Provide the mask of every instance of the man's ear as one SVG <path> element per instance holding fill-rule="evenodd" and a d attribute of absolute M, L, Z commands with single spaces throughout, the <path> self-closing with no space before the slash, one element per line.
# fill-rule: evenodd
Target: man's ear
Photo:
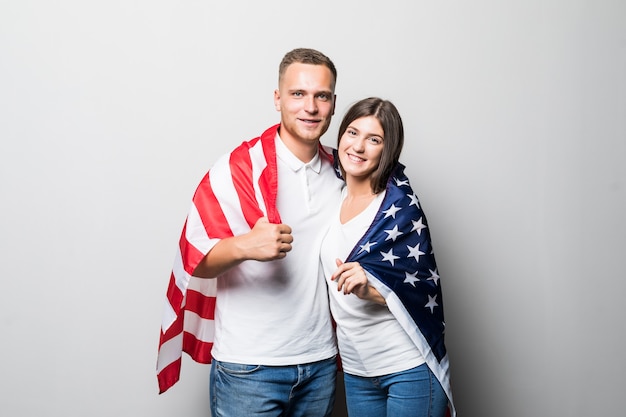
<path fill-rule="evenodd" d="M 274 103 L 276 111 L 280 111 L 280 93 L 279 89 L 275 89 L 274 92 Z"/>

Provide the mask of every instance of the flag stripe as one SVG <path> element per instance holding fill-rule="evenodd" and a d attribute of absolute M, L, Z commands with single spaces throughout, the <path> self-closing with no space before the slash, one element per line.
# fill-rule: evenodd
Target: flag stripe
<path fill-rule="evenodd" d="M 214 339 L 215 332 L 214 321 L 213 319 L 207 319 L 202 317 L 194 312 L 188 310 L 185 312 L 184 329 L 185 333 L 192 335 L 197 340 L 202 342 L 211 343 Z"/>
<path fill-rule="evenodd" d="M 229 222 L 215 192 L 215 187 L 223 185 L 219 181 L 215 184 L 211 181 L 213 173 L 219 169 L 224 163 L 223 157 L 217 161 L 215 166 L 204 178 L 199 185 L 194 195 L 192 207 L 193 212 L 189 214 L 195 217 L 190 221 L 195 225 L 195 231 L 187 236 L 190 241 L 195 243 L 196 238 L 201 239 L 204 233 L 210 238 L 219 238 L 233 235 Z"/>
<path fill-rule="evenodd" d="M 199 210 L 206 219 L 210 220 L 210 224 L 206 221 L 204 225 L 207 229 L 211 237 L 225 237 L 243 234 L 250 229 L 245 217 L 236 187 L 237 183 L 233 180 L 229 162 L 223 160 L 221 164 L 217 164 L 211 168 L 211 177 L 219 179 L 211 182 L 212 191 L 214 195 L 215 200 L 212 205 Z M 208 219 L 210 216 L 209 212 L 219 210 L 223 216 L 224 225 L 217 225 L 214 219 Z"/>
<path fill-rule="evenodd" d="M 183 346 L 183 350 L 191 356 L 197 363 L 207 364 L 211 363 L 211 351 L 213 344 L 212 342 L 206 342 L 196 338 L 193 334 L 186 332 L 184 334 Z"/>
<path fill-rule="evenodd" d="M 184 297 L 182 292 L 177 285 L 173 272 L 171 275 L 167 293 L 166 295 L 167 301 L 165 310 L 163 315 L 162 326 L 162 331 L 166 332 L 175 321 L 178 315 Z"/>
<path fill-rule="evenodd" d="M 179 334 L 172 338 L 162 343 L 159 352 L 159 356 L 157 362 L 157 371 L 160 372 L 164 370 L 169 364 L 181 358 L 181 349 L 183 337 L 181 332 Z"/>
<path fill-rule="evenodd" d="M 163 369 L 159 372 L 157 376 L 159 387 L 159 394 L 163 393 L 172 386 L 179 380 L 182 361 L 182 355 L 170 363 Z"/>
<path fill-rule="evenodd" d="M 265 203 L 257 201 L 255 189 L 254 185 L 253 170 L 250 152 L 256 147 L 252 146 L 250 147 L 241 147 L 232 153 L 229 161 L 230 175 L 233 181 L 234 190 L 238 197 L 240 207 L 248 227 L 252 228 L 258 218 L 264 215 L 260 207 L 260 203 L 264 205 Z"/>
<path fill-rule="evenodd" d="M 201 318 L 214 320 L 215 296 L 208 295 L 195 291 L 190 288 L 188 288 L 186 295 L 186 304 L 185 308 L 188 312 L 192 312 L 196 314 Z M 200 279 L 194 277 L 194 281 Z"/>
<path fill-rule="evenodd" d="M 263 132 L 259 138 L 243 143 L 228 156 L 221 157 L 202 180 L 196 189 L 189 212 L 184 225 L 168 286 L 166 304 L 163 315 L 157 362 L 157 371 L 160 393 L 164 392 L 179 380 L 182 352 L 186 352 L 197 362 L 210 363 L 215 330 L 214 315 L 218 280 L 192 277 L 193 272 L 200 261 L 220 239 L 248 232 L 260 216 L 267 215 L 271 222 L 281 221 L 276 209 L 277 173 L 275 142 L 278 124 Z"/>

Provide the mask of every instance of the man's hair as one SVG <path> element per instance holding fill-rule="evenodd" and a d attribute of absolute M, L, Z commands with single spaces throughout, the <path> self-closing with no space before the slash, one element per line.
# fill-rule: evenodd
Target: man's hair
<path fill-rule="evenodd" d="M 377 169 L 372 173 L 371 182 L 371 188 L 374 193 L 378 193 L 386 189 L 387 182 L 397 164 L 398 164 L 404 141 L 404 131 L 401 117 L 396 107 L 389 101 L 376 97 L 371 97 L 359 101 L 352 105 L 344 117 L 339 128 L 337 145 L 339 148 L 339 143 L 348 126 L 355 120 L 363 117 L 374 116 L 380 123 L 384 133 L 382 154 Z M 340 164 L 341 172 L 345 179 L 345 172 Z"/>
<path fill-rule="evenodd" d="M 333 83 L 335 83 L 337 78 L 337 72 L 334 63 L 327 56 L 316 50 L 307 48 L 297 48 L 287 53 L 282 60 L 279 67 L 279 84 L 288 66 L 294 63 L 298 63 L 316 65 L 322 65 L 327 67 L 331 72 L 333 76 Z"/>

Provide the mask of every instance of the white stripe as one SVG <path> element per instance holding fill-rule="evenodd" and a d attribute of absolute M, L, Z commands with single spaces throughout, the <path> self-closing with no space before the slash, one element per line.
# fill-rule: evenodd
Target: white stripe
<path fill-rule="evenodd" d="M 170 299 L 166 299 L 162 320 L 162 332 L 165 333 L 175 321 L 177 316 L 169 300 Z"/>
<path fill-rule="evenodd" d="M 186 232 L 185 236 L 188 242 L 204 255 L 206 255 L 209 251 L 219 240 L 215 239 L 210 239 L 207 233 L 197 208 L 192 202 L 187 218 L 186 225 Z"/>
<path fill-rule="evenodd" d="M 157 373 L 159 373 L 166 367 L 177 360 L 182 357 L 183 334 L 182 333 L 162 344 L 160 347 L 157 359 Z"/>
<path fill-rule="evenodd" d="M 200 293 L 207 297 L 215 297 L 217 293 L 217 279 L 213 278 L 208 279 L 206 278 L 202 278 L 192 277 L 189 283 L 188 288 L 195 291 Z"/>
<path fill-rule="evenodd" d="M 175 284 L 184 295 L 189 283 L 190 278 L 190 274 L 185 271 L 182 260 L 182 255 L 179 249 L 176 253 L 172 270 L 175 280 Z"/>
<path fill-rule="evenodd" d="M 214 320 L 210 319 L 204 319 L 197 314 L 189 310 L 185 310 L 184 325 L 184 331 L 190 333 L 203 342 L 214 342 L 215 328 Z"/>
<path fill-rule="evenodd" d="M 186 272 L 183 267 L 180 249 L 176 253 L 172 270 L 176 287 L 181 291 L 184 296 L 191 277 Z M 174 308 L 171 304 L 169 299 L 166 300 L 162 321 L 162 331 L 166 332 L 175 321 L 177 317 Z"/>
<path fill-rule="evenodd" d="M 425 338 L 396 294 L 388 287 L 365 270 L 369 283 L 377 289 L 385 299 L 388 307 L 401 326 L 407 333 L 424 357 L 429 367 L 442 386 L 450 402 L 452 417 L 456 417 L 456 412 L 452 400 L 451 388 L 449 378 L 449 360 L 447 354 L 439 363 Z"/>
<path fill-rule="evenodd" d="M 451 388 L 449 378 L 449 363 L 447 354 L 439 363 L 436 358 L 425 338 L 415 323 L 412 319 L 402 303 L 394 292 L 391 292 L 386 299 L 387 305 L 389 309 L 419 349 L 424 357 L 429 367 L 442 386 L 450 402 L 452 417 L 455 417 L 456 413 L 452 400 Z"/>
<path fill-rule="evenodd" d="M 211 174 L 208 179 L 217 178 L 221 179 L 215 182 L 211 181 L 211 187 L 222 209 L 224 215 L 232 232 L 235 236 L 243 234 L 249 231 L 250 229 L 246 221 L 241 208 L 238 195 L 233 184 L 231 172 L 229 164 L 229 155 L 225 155 L 217 161 L 215 165 L 211 168 Z"/>
<path fill-rule="evenodd" d="M 261 140 L 259 140 L 250 150 L 249 152 L 252 164 L 252 179 L 255 192 L 255 196 L 259 207 L 263 213 L 267 216 L 267 212 L 265 204 L 261 190 L 259 186 L 259 179 L 262 173 L 267 166 L 267 162 L 264 155 Z"/>

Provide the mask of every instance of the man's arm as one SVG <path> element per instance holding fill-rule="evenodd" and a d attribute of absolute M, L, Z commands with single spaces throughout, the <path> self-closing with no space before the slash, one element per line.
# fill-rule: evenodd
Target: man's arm
<path fill-rule="evenodd" d="M 285 258 L 287 252 L 291 250 L 293 238 L 291 234 L 291 229 L 288 225 L 269 223 L 266 217 L 261 217 L 250 231 L 242 235 L 225 238 L 221 240 L 211 249 L 194 270 L 193 275 L 202 278 L 214 278 L 246 260 L 269 261 Z"/>

